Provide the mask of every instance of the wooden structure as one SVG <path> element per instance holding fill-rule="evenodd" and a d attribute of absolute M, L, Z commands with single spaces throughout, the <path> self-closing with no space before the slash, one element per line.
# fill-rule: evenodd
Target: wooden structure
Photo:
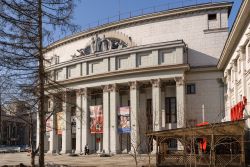
<path fill-rule="evenodd" d="M 158 131 L 147 133 L 148 137 L 153 137 L 156 141 L 156 166 L 164 166 L 168 167 L 177 166 L 189 167 L 193 166 L 198 167 L 200 166 L 205 167 L 240 167 L 245 166 L 244 138 L 245 128 L 245 120 L 240 120 L 238 121 L 210 124 L 198 127 L 182 128 L 170 130 Z M 171 148 L 170 143 L 176 140 L 176 148 Z"/>

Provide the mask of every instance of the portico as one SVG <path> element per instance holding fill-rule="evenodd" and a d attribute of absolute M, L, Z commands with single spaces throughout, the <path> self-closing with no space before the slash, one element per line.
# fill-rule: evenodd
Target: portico
<path fill-rule="evenodd" d="M 51 124 L 49 131 L 49 148 L 48 152 L 52 153 L 56 152 L 65 153 L 71 153 L 73 149 L 77 153 L 83 152 L 86 144 L 88 144 L 91 153 L 99 152 L 112 153 L 132 152 L 134 151 L 146 153 L 148 149 L 148 141 L 145 133 L 152 130 L 157 131 L 165 129 L 170 129 L 174 127 L 184 127 L 185 111 L 183 106 L 185 97 L 184 91 L 179 91 L 184 89 L 184 76 L 180 77 L 168 78 L 162 78 L 140 81 L 132 81 L 125 83 L 118 83 L 105 85 L 101 85 L 96 87 L 88 87 L 77 89 L 71 89 L 49 97 L 50 104 L 49 109 L 54 108 L 55 111 L 50 118 Z M 91 131 L 91 125 L 90 106 L 101 106 L 103 114 L 103 131 L 99 133 Z M 120 107 L 128 107 L 129 111 L 128 121 L 130 132 L 118 132 L 119 122 L 119 111 Z M 72 131 L 74 124 L 72 121 L 75 121 L 75 132 Z M 53 104 L 59 103 L 57 109 Z M 63 97 L 61 102 L 57 96 Z M 62 113 L 60 118 L 57 113 Z M 169 99 L 177 99 L 170 102 Z M 72 142 L 74 137 L 76 142 Z"/>

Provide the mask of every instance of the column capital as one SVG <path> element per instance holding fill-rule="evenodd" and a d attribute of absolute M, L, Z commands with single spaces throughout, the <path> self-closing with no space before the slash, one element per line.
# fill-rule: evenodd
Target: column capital
<path fill-rule="evenodd" d="M 174 79 L 176 83 L 177 87 L 178 86 L 184 85 L 184 77 L 175 77 Z"/>
<path fill-rule="evenodd" d="M 131 90 L 137 89 L 139 86 L 139 82 L 137 81 L 130 81 L 132 82 L 128 82 L 128 86 L 129 85 Z"/>
<path fill-rule="evenodd" d="M 119 90 L 119 88 L 117 84 L 113 84 L 109 85 L 109 90 L 112 92 L 118 92 Z"/>
<path fill-rule="evenodd" d="M 76 90 L 76 95 L 78 96 L 82 96 L 80 95 L 86 96 L 87 94 L 87 88 L 81 88 Z"/>
<path fill-rule="evenodd" d="M 109 92 L 109 85 L 103 85 L 101 86 L 103 90 L 103 92 Z"/>
<path fill-rule="evenodd" d="M 159 88 L 157 87 L 161 88 L 162 84 L 161 86 L 161 79 L 151 79 L 150 82 L 151 80 L 152 87 Z"/>

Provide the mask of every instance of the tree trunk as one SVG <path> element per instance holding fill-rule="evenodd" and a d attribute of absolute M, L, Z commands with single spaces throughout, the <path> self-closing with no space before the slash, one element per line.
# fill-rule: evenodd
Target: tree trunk
<path fill-rule="evenodd" d="M 38 0 L 38 32 L 39 44 L 38 48 L 39 60 L 38 59 L 39 67 L 39 72 L 38 77 L 39 81 L 39 107 L 38 109 L 40 126 L 39 135 L 39 166 L 43 167 L 44 165 L 44 136 L 45 128 L 44 109 L 44 75 L 43 56 L 43 34 L 42 30 L 43 26 L 42 21 L 42 0 Z"/>

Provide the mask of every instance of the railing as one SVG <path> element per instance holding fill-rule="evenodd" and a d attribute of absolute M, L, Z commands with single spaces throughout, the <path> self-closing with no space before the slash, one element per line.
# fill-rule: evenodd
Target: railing
<path fill-rule="evenodd" d="M 193 6 L 197 6 L 203 4 L 209 4 L 221 2 L 232 2 L 232 0 L 179 0 L 179 1 L 163 4 L 146 8 L 140 9 L 122 13 L 120 13 L 117 15 L 112 16 L 105 18 L 97 20 L 97 21 L 86 24 L 82 27 L 81 31 L 87 31 L 100 26 L 104 26 L 104 25 L 117 22 L 123 20 L 143 15 L 155 13 L 169 10 L 186 7 Z"/>

